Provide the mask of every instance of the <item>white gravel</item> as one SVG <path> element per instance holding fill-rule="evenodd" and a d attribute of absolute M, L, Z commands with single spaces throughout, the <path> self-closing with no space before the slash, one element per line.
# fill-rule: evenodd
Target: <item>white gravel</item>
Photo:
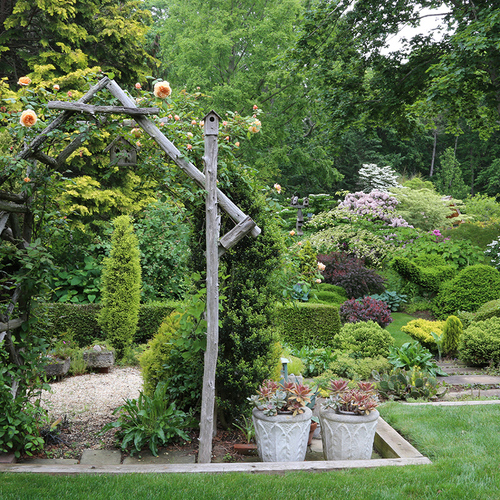
<path fill-rule="evenodd" d="M 56 418 L 65 415 L 81 419 L 100 420 L 109 418 L 112 414 L 113 410 L 122 405 L 125 399 L 137 399 L 143 386 L 143 380 L 139 369 L 130 367 L 112 367 L 108 374 L 92 373 L 65 378 L 61 381 L 50 384 L 52 392 L 43 391 L 42 398 L 42 405 L 48 410 L 50 415 Z"/>

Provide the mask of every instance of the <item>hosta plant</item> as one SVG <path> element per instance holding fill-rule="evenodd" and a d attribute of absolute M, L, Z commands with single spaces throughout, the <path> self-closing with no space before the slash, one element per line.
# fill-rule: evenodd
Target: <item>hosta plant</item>
<path fill-rule="evenodd" d="M 257 394 L 247 398 L 251 404 L 263 412 L 265 415 L 272 416 L 285 412 L 291 412 L 296 415 L 304 412 L 304 408 L 311 402 L 312 392 L 308 386 L 291 382 L 287 382 L 279 383 L 272 380 L 265 380 L 257 392 Z"/>
<path fill-rule="evenodd" d="M 443 376 L 447 376 L 447 374 L 437 365 L 432 353 L 426 348 L 421 345 L 418 341 L 404 343 L 401 347 L 391 347 L 388 360 L 395 368 L 401 368 L 409 371 L 415 367 L 428 374 L 433 377 L 438 375 Z"/>
<path fill-rule="evenodd" d="M 323 409 L 331 409 L 338 413 L 351 413 L 359 415 L 367 415 L 379 405 L 379 400 L 374 386 L 368 382 L 358 382 L 357 388 L 348 388 L 348 381 L 339 379 L 330 381 L 330 387 L 331 395 L 327 398 L 323 404 Z"/>

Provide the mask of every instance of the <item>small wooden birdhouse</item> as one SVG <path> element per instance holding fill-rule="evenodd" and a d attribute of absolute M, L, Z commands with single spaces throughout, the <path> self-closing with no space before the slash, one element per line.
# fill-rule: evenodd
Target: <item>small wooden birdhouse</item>
<path fill-rule="evenodd" d="M 127 140 L 120 136 L 118 136 L 105 148 L 104 152 L 110 152 L 110 160 L 113 165 L 124 166 L 133 166 L 137 165 L 137 149 Z"/>
<path fill-rule="evenodd" d="M 221 117 L 213 110 L 207 114 L 204 118 L 204 135 L 218 135 L 219 123 Z"/>

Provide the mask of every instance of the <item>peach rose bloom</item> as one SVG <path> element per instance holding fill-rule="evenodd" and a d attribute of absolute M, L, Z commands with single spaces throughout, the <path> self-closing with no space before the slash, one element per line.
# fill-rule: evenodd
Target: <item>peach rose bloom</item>
<path fill-rule="evenodd" d="M 135 85 L 136 90 L 137 89 L 141 89 L 142 87 L 140 83 L 138 81 Z"/>
<path fill-rule="evenodd" d="M 21 85 L 26 86 L 30 84 L 31 83 L 31 79 L 30 78 L 25 76 L 26 77 L 20 77 L 18 81 L 18 84 Z"/>
<path fill-rule="evenodd" d="M 154 93 L 155 97 L 162 98 L 162 99 L 168 97 L 171 93 L 171 88 L 168 81 L 163 81 L 155 84 L 154 89 Z"/>
<path fill-rule="evenodd" d="M 60 86 L 57 84 L 56 83 L 53 87 L 53 89 L 57 91 L 60 90 Z"/>
<path fill-rule="evenodd" d="M 20 124 L 24 126 L 29 127 L 33 126 L 37 121 L 37 117 L 36 113 L 32 110 L 25 110 L 21 115 L 20 120 Z"/>

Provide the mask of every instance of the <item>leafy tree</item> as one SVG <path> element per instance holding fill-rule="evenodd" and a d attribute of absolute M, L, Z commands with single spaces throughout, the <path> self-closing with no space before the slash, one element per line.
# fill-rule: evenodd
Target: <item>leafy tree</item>
<path fill-rule="evenodd" d="M 130 217 L 124 215 L 115 219 L 110 256 L 104 260 L 104 266 L 102 274 L 102 307 L 98 321 L 110 344 L 116 349 L 118 357 L 121 359 L 132 343 L 137 326 L 140 302 L 141 284 L 141 271 L 139 257 L 138 239 L 133 232 L 133 226 Z"/>
<path fill-rule="evenodd" d="M 153 60 L 144 49 L 144 41 L 151 18 L 149 11 L 140 8 L 142 4 L 136 0 L 35 0 L 17 0 L 3 3 L 4 16 L 1 20 L 3 30 L 0 41 L 0 74 L 8 76 L 9 83 L 14 83 L 21 77 L 29 73 L 45 80 L 64 75 L 93 66 L 98 66 L 105 72 L 111 72 L 122 82 L 132 83 L 142 80 L 147 73 L 147 63 Z"/>
<path fill-rule="evenodd" d="M 382 4 L 374 0 L 360 0 L 353 5 L 350 0 L 342 0 L 333 3 L 326 0 L 320 0 L 306 12 L 304 26 L 295 51 L 291 55 L 300 65 L 307 64 L 311 78 L 315 80 L 336 127 L 343 130 L 361 123 L 371 125 L 392 124 L 405 134 L 414 129 L 416 116 L 422 116 L 433 129 L 436 118 L 443 120 L 454 133 L 460 133 L 460 118 L 485 137 L 498 129 L 499 80 L 495 70 L 498 60 L 496 47 L 500 36 L 500 20 L 497 7 L 487 0 L 472 3 L 460 0 L 447 4 L 449 10 L 441 15 L 444 37 L 436 42 L 430 34 L 416 36 L 405 42 L 400 50 L 387 54 L 384 50 L 390 37 L 399 32 L 403 25 L 418 26 L 422 9 L 443 6 L 444 2 L 432 0 L 395 0 Z"/>
<path fill-rule="evenodd" d="M 358 172 L 359 182 L 364 192 L 369 192 L 374 190 L 387 191 L 392 187 L 400 187 L 398 180 L 398 175 L 390 166 L 380 167 L 375 164 L 364 164 L 362 168 Z"/>
<path fill-rule="evenodd" d="M 437 189 L 441 194 L 450 195 L 455 198 L 461 199 L 465 197 L 468 189 L 463 180 L 459 162 L 456 158 L 454 150 L 448 147 L 441 157 L 441 165 L 434 181 L 437 187 Z"/>

